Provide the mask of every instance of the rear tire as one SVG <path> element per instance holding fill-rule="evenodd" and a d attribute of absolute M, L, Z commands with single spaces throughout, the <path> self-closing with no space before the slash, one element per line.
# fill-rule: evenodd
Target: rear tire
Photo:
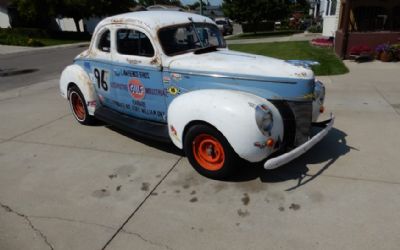
<path fill-rule="evenodd" d="M 80 123 L 84 125 L 90 125 L 94 124 L 95 120 L 95 118 L 94 117 L 89 115 L 86 101 L 83 95 L 80 90 L 77 86 L 73 86 L 69 88 L 68 97 L 68 98 L 70 105 L 71 110 L 76 120 Z"/>
<path fill-rule="evenodd" d="M 225 179 L 233 175 L 237 169 L 237 164 L 241 162 L 239 156 L 234 151 L 224 136 L 216 129 L 210 126 L 201 124 L 202 125 L 195 125 L 189 128 L 184 139 L 184 151 L 194 169 L 202 175 L 212 179 Z"/>

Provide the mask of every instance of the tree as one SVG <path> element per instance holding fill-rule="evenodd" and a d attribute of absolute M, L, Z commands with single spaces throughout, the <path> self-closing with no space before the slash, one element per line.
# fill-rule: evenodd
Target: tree
<path fill-rule="evenodd" d="M 197 1 L 192 4 L 187 4 L 187 6 L 190 10 L 194 10 L 198 8 L 200 8 L 200 1 Z M 203 1 L 202 0 L 203 6 L 204 6 L 208 5 Z"/>
<path fill-rule="evenodd" d="M 180 0 L 138 0 L 138 3 L 142 5 L 148 7 L 146 6 L 157 5 L 170 5 L 182 7 Z"/>
<path fill-rule="evenodd" d="M 68 17 L 73 18 L 78 32 L 82 31 L 80 30 L 79 21 L 85 18 L 89 18 L 95 16 L 100 16 L 112 15 L 125 12 L 128 12 L 130 7 L 134 7 L 137 3 L 133 0 L 13 0 L 13 5 L 17 8 L 19 15 L 27 21 L 39 24 L 39 27 L 45 27 L 49 24 L 49 20 L 58 16 Z"/>
<path fill-rule="evenodd" d="M 259 23 L 264 20 L 273 21 L 281 19 L 287 16 L 289 11 L 288 4 L 287 6 L 286 1 L 276 0 L 254 0 L 250 1 L 246 0 L 224 0 L 222 7 L 225 15 L 230 18 L 240 23 L 248 22 L 255 25 Z"/>
<path fill-rule="evenodd" d="M 121 13 L 129 11 L 129 8 L 135 6 L 136 2 L 129 0 L 59 0 L 56 12 L 61 16 L 73 18 L 77 31 L 80 32 L 80 28 L 79 23 L 81 19 L 97 16 L 99 17 L 108 15 L 112 15 Z"/>
<path fill-rule="evenodd" d="M 17 11 L 18 16 L 22 21 L 23 25 L 27 26 L 46 27 L 49 23 L 50 19 L 56 15 L 56 7 L 59 0 L 12 0 L 11 4 Z"/>

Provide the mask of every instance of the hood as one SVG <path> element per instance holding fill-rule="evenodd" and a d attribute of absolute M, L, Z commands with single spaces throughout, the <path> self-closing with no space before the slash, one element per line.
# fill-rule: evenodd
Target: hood
<path fill-rule="evenodd" d="M 173 57 L 166 65 L 172 71 L 183 71 L 230 75 L 235 76 L 248 76 L 264 78 L 297 79 L 310 79 L 314 78 L 314 74 L 312 70 L 299 66 L 295 66 L 286 62 L 285 61 L 269 57 L 227 50 L 218 50 L 218 51 L 201 54 L 188 53 L 186 54 Z"/>

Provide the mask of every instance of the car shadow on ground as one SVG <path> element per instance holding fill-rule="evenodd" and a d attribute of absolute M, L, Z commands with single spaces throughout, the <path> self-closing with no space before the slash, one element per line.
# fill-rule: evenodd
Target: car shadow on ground
<path fill-rule="evenodd" d="M 127 132 L 123 130 L 121 130 L 113 126 L 104 124 L 102 125 L 113 131 L 129 138 L 145 145 L 162 151 L 180 156 L 184 156 L 184 155 L 183 151 L 179 149 L 171 142 L 170 143 L 164 142 L 159 141 L 141 136 L 134 133 Z"/>
<path fill-rule="evenodd" d="M 233 177 L 223 180 L 226 182 L 245 182 L 257 179 L 260 179 L 264 183 L 269 183 L 284 182 L 290 180 L 297 180 L 297 184 L 285 191 L 293 190 L 308 183 L 316 178 L 320 175 L 341 157 L 353 150 L 359 151 L 358 149 L 348 145 L 346 140 L 347 134 L 339 129 L 333 128 L 324 139 L 303 155 L 289 163 L 274 170 L 265 170 L 263 167 L 263 162 L 255 165 L 248 163 L 243 164 L 237 173 Z M 171 143 L 166 143 L 142 137 L 142 136 L 126 132 L 111 126 L 105 125 L 111 130 L 128 137 L 143 144 L 157 149 L 162 151 L 180 156 L 185 156 L 182 150 L 178 149 Z M 321 164 L 319 163 L 324 163 L 315 174 L 308 174 L 310 169 L 306 166 L 309 164 Z M 318 129 L 312 132 L 317 133 Z"/>
<path fill-rule="evenodd" d="M 315 179 L 335 163 L 339 158 L 353 150 L 359 151 L 358 149 L 348 145 L 346 140 L 347 134 L 340 130 L 333 128 L 324 139 L 303 155 L 287 164 L 274 170 L 265 170 L 262 163 L 255 165 L 246 165 L 241 168 L 238 174 L 234 177 L 225 181 L 234 182 L 243 182 L 258 179 L 265 183 L 271 183 L 282 182 L 290 180 L 296 180 L 298 181 L 296 185 L 286 190 L 287 191 L 293 190 L 306 184 Z M 308 164 L 319 164 L 324 163 L 315 174 L 308 174 L 309 171 Z"/>

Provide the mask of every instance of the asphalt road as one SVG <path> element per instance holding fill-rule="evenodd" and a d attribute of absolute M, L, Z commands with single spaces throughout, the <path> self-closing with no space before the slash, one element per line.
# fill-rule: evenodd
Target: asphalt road
<path fill-rule="evenodd" d="M 67 65 L 71 64 L 75 56 L 88 47 L 86 46 L 78 46 L 76 47 L 53 49 L 30 52 L 26 53 L 26 52 L 3 55 L 0 56 L 0 91 L 10 90 L 16 88 L 27 86 L 32 84 L 49 80 L 59 77 L 62 71 Z"/>

